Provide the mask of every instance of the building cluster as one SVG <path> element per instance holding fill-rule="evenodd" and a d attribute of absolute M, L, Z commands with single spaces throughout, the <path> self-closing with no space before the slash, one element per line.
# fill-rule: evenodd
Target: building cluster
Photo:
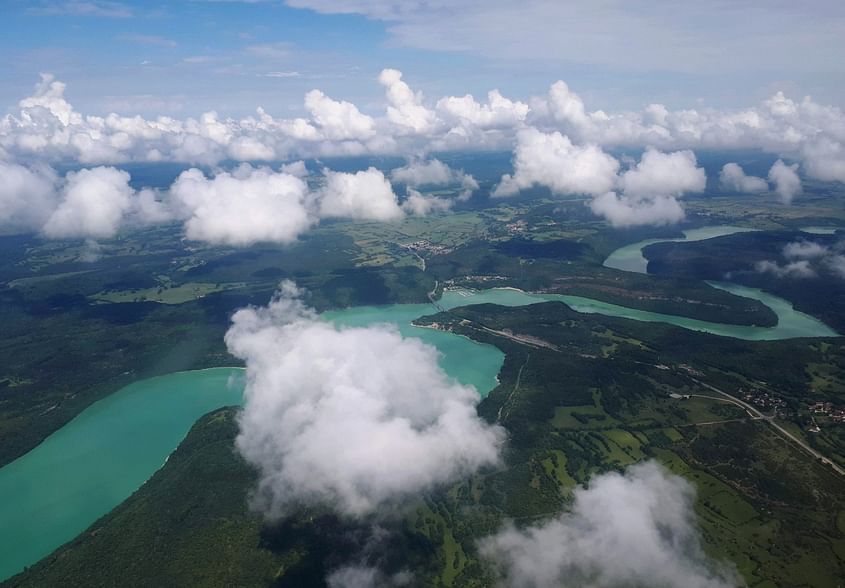
<path fill-rule="evenodd" d="M 677 368 L 693 376 L 698 377 L 703 377 L 706 375 L 699 370 L 698 370 L 687 364 L 677 364 Z"/>
<path fill-rule="evenodd" d="M 808 408 L 811 414 L 824 416 L 829 418 L 835 422 L 845 422 L 845 408 L 835 406 L 830 402 L 817 402 L 808 406 Z"/>
<path fill-rule="evenodd" d="M 459 278 L 447 280 L 443 283 L 445 288 L 455 287 L 456 286 L 461 287 L 460 284 L 469 283 L 480 283 L 500 281 L 510 279 L 506 276 L 496 275 L 467 275 Z"/>
<path fill-rule="evenodd" d="M 741 388 L 739 390 L 739 396 L 752 405 L 763 410 L 769 411 L 773 411 L 777 416 L 781 416 L 788 411 L 788 405 L 786 401 L 778 397 L 773 395 L 767 391 L 757 388 L 752 388 L 748 390 Z"/>
<path fill-rule="evenodd" d="M 404 245 L 405 248 L 415 252 L 426 252 L 435 255 L 442 255 L 450 253 L 455 249 L 453 248 L 434 244 L 427 240 L 423 239 Z"/>
<path fill-rule="evenodd" d="M 527 222 L 524 220 L 519 220 L 514 222 L 506 224 L 505 228 L 509 234 L 513 235 L 522 233 L 527 230 Z"/>

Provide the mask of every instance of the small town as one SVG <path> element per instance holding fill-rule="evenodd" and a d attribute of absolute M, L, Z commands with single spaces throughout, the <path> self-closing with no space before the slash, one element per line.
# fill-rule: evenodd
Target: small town
<path fill-rule="evenodd" d="M 808 406 L 809 411 L 813 414 L 828 417 L 834 422 L 840 423 L 845 422 L 845 408 L 835 406 L 830 402 L 817 402 Z"/>
<path fill-rule="evenodd" d="M 427 240 L 423 239 L 402 246 L 412 251 L 419 252 L 421 251 L 437 255 L 444 255 L 453 251 L 453 248 L 434 244 Z"/>

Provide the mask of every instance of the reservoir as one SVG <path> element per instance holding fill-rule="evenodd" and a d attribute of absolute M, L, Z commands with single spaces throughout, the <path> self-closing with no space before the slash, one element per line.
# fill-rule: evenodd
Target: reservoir
<path fill-rule="evenodd" d="M 223 406 L 241 404 L 244 384 L 243 370 L 236 368 L 214 368 L 165 375 L 135 382 L 93 404 L 25 455 L 0 469 L 0 581 L 23 570 L 76 536 L 128 497 L 158 470 L 200 416 Z M 483 397 L 496 386 L 504 354 L 493 346 L 481 344 L 460 336 L 409 325 L 414 318 L 437 312 L 431 304 L 409 304 L 380 307 L 357 307 L 325 314 L 339 325 L 360 326 L 382 323 L 397 323 L 403 335 L 418 337 L 439 348 L 443 370 L 461 383 L 474 386 Z M 465 299 L 461 294 L 448 294 L 448 298 L 459 304 Z"/>
<path fill-rule="evenodd" d="M 603 263 L 604 267 L 639 273 L 647 273 L 647 267 L 648 261 L 642 253 L 643 248 L 649 245 L 665 242 L 686 242 L 699 241 L 742 232 L 750 232 L 756 229 L 721 225 L 716 226 L 693 229 L 683 231 L 684 237 L 678 238 L 649 239 L 637 242 L 620 248 L 612 252 Z"/>
<path fill-rule="evenodd" d="M 221 406 L 241 404 L 244 381 L 242 370 L 235 368 L 217 368 L 170 374 L 138 381 L 95 403 L 24 456 L 0 469 L 0 580 L 10 577 L 78 535 L 139 488 L 164 462 L 199 417 Z M 758 290 L 732 284 L 712 283 L 714 287 L 759 300 L 773 309 L 779 318 L 777 326 L 770 328 L 729 325 L 631 309 L 586 298 L 564 295 L 530 294 L 507 288 L 473 292 L 461 290 L 445 292 L 439 304 L 448 309 L 471 304 L 492 303 L 508 306 L 521 306 L 552 300 L 564 302 L 576 310 L 649 322 L 662 322 L 697 331 L 751 340 L 833 336 L 837 333 L 814 318 L 794 310 L 789 302 Z M 328 312 L 322 316 L 342 326 L 363 326 L 382 323 L 396 324 L 403 335 L 418 337 L 440 350 L 442 368 L 459 382 L 474 386 L 482 397 L 495 387 L 504 356 L 498 349 L 449 333 L 411 326 L 412 319 L 437 312 L 431 304 L 404 304 L 386 306 L 360 307 Z M 615 252 L 607 261 L 645 269 L 633 253 L 633 246 L 641 255 L 642 242 Z"/>

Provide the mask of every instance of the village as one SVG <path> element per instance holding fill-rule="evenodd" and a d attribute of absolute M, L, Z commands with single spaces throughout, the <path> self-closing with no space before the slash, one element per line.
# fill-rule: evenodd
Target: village
<path fill-rule="evenodd" d="M 830 402 L 817 402 L 808 406 L 808 409 L 813 415 L 817 415 L 827 417 L 832 421 L 838 423 L 845 422 L 845 408 L 836 406 Z"/>

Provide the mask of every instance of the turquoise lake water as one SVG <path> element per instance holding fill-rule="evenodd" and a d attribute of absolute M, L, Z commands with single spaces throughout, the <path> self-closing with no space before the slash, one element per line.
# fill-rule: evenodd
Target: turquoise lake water
<path fill-rule="evenodd" d="M 138 381 L 93 404 L 27 454 L 0 469 L 0 580 L 34 563 L 74 537 L 129 496 L 160 467 L 199 417 L 221 406 L 241 404 L 244 372 L 236 368 L 216 368 L 172 374 Z M 446 292 L 439 303 L 447 309 L 469 304 L 492 303 L 509 306 L 521 306 L 551 300 L 563 301 L 578 312 L 595 313 L 650 322 L 664 322 L 689 329 L 750 340 L 767 340 L 800 337 L 835 336 L 835 332 L 814 318 L 794 310 L 789 302 L 758 290 L 732 284 L 711 283 L 715 287 L 758 300 L 771 307 L 778 316 L 778 326 L 770 328 L 735 326 L 637 310 L 576 296 L 531 294 L 509 289 Z M 380 323 L 396 323 L 403 335 L 419 338 L 439 348 L 442 368 L 459 382 L 475 386 L 482 397 L 495 387 L 504 356 L 498 349 L 453 334 L 411 326 L 412 319 L 437 312 L 431 304 L 410 304 L 373 307 L 358 307 L 325 313 L 323 317 L 343 326 L 362 326 Z M 629 245 L 611 255 L 605 265 L 631 271 L 645 271 L 645 266 Z M 714 227 L 688 232 L 686 240 L 702 239 L 744 230 L 733 227 Z M 643 246 L 656 240 L 638 243 L 639 258 Z"/>

